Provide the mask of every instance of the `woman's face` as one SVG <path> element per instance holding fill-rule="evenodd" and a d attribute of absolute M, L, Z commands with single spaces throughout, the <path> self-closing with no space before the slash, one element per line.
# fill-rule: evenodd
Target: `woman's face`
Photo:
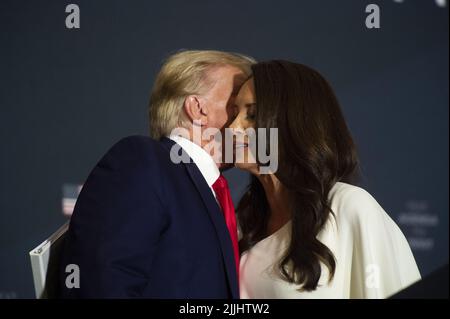
<path fill-rule="evenodd" d="M 233 149 L 234 149 L 235 166 L 241 169 L 248 171 L 253 174 L 258 174 L 258 166 L 256 162 L 255 150 L 254 145 L 256 146 L 256 139 L 249 136 L 249 131 L 246 132 L 247 129 L 255 129 L 256 101 L 254 85 L 254 81 L 251 77 L 242 86 L 235 100 L 235 118 L 230 127 L 233 131 L 235 135 L 235 141 Z"/>

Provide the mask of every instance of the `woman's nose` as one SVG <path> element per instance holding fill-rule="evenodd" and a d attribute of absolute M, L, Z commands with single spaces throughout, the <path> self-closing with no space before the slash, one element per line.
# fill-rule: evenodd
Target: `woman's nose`
<path fill-rule="evenodd" d="M 238 119 L 236 116 L 233 121 L 231 123 L 229 127 L 229 128 L 234 129 L 236 128 L 238 124 L 237 121 L 238 123 Z"/>

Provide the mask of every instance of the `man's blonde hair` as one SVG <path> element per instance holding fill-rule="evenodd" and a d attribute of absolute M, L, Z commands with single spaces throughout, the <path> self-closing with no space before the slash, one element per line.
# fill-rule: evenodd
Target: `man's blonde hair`
<path fill-rule="evenodd" d="M 235 66 L 243 71 L 247 76 L 251 76 L 251 65 L 257 62 L 252 58 L 241 54 L 210 50 L 188 50 L 179 52 L 168 57 L 157 76 L 152 90 L 149 105 L 150 135 L 156 139 L 169 135 L 173 129 L 180 126 L 184 112 L 182 112 L 185 98 L 190 95 L 204 93 L 212 83 L 208 83 L 207 72 L 215 67 L 227 65 Z"/>

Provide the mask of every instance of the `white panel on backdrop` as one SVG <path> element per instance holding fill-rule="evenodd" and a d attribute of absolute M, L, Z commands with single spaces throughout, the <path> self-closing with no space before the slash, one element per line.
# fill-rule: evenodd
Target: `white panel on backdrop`
<path fill-rule="evenodd" d="M 67 222 L 41 244 L 29 252 L 33 276 L 36 298 L 44 298 L 53 297 L 52 295 L 57 289 L 58 268 L 59 257 L 64 236 L 69 226 L 69 222 Z"/>

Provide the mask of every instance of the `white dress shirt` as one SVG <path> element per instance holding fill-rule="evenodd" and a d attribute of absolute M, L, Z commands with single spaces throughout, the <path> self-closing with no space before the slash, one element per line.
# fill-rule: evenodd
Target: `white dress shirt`
<path fill-rule="evenodd" d="M 315 298 L 319 299 L 332 298 L 386 298 L 407 287 L 421 278 L 416 262 L 406 239 L 400 229 L 371 195 L 361 188 L 344 183 L 337 183 L 330 192 L 331 206 L 336 218 L 331 216 L 317 237 L 324 244 L 332 251 L 336 260 L 335 278 L 328 284 L 328 269 L 322 264 L 322 272 L 317 289 L 311 292 L 298 291 L 299 286 L 287 282 L 282 279 L 278 271 L 278 264 L 290 242 L 291 234 L 291 221 L 286 224 L 276 232 L 257 243 L 249 250 L 243 253 L 240 260 L 240 298 Z"/>
<path fill-rule="evenodd" d="M 201 173 L 215 197 L 217 197 L 212 187 L 213 183 L 220 177 L 220 172 L 217 165 L 211 155 L 206 152 L 203 148 L 189 140 L 181 136 L 175 135 L 167 136 L 179 145 L 187 154 L 193 161 L 199 169 Z"/>

